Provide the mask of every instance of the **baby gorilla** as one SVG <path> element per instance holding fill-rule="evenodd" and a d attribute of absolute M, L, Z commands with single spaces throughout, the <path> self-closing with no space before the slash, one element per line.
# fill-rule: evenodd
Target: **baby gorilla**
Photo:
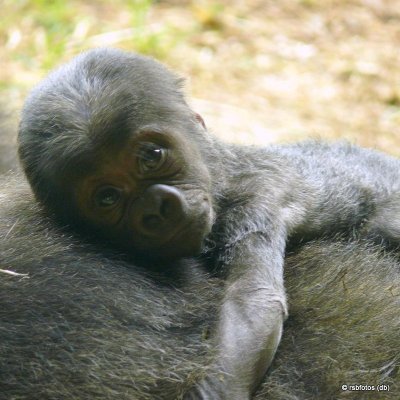
<path fill-rule="evenodd" d="M 286 247 L 302 240 L 334 234 L 367 235 L 396 245 L 400 230 L 397 224 L 400 162 L 385 155 L 344 144 L 329 145 L 316 142 L 260 148 L 224 144 L 208 134 L 202 119 L 189 108 L 181 91 L 181 81 L 163 66 L 149 58 L 112 49 L 100 49 L 84 53 L 48 76 L 30 95 L 23 110 L 19 136 L 19 153 L 27 176 L 37 197 L 61 222 L 73 226 L 76 231 L 100 238 L 136 257 L 167 262 L 202 253 L 225 277 L 226 285 L 218 323 L 213 334 L 218 350 L 215 363 L 207 376 L 187 393 L 186 399 L 249 399 L 271 362 L 280 340 L 286 308 L 282 269 Z"/>

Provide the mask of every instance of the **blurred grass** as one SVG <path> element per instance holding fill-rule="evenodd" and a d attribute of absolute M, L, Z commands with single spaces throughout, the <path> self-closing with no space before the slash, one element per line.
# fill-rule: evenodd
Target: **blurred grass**
<path fill-rule="evenodd" d="M 5 48 L 1 57 L 9 63 L 9 74 L 3 72 L 0 76 L 0 84 L 2 88 L 26 85 L 30 86 L 37 78 L 37 74 L 41 75 L 65 59 L 89 47 L 105 45 L 118 45 L 122 47 L 133 48 L 137 51 L 162 58 L 179 33 L 174 34 L 169 31 L 168 26 L 156 30 L 147 26 L 147 17 L 153 2 L 149 0 L 124 1 L 114 0 L 111 5 L 109 1 L 92 1 L 84 2 L 80 1 L 46 0 L 36 0 L 32 1 L 20 0 L 15 1 L 3 0 L 0 4 L 3 16 L 0 23 L 0 39 Z M 22 77 L 17 73 L 14 67 L 22 72 Z"/>
<path fill-rule="evenodd" d="M 98 46 L 113 46 L 148 54 L 160 59 L 188 78 L 188 90 L 195 98 L 192 105 L 204 115 L 209 126 L 226 139 L 241 142 L 263 143 L 273 140 L 294 140 L 306 137 L 343 138 L 400 155 L 400 0 L 249 0 L 245 2 L 237 0 L 161 1 L 139 0 L 124 1 L 0 0 L 0 86 L 2 98 L 18 107 L 29 89 L 50 69 L 86 49 Z"/>

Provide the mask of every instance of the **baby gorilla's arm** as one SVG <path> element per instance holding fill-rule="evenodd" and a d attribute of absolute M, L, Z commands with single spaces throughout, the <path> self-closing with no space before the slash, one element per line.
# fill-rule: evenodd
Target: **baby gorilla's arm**
<path fill-rule="evenodd" d="M 220 371 L 211 374 L 188 393 L 185 399 L 219 399 L 242 400 L 248 399 L 258 386 L 272 361 L 281 337 L 283 321 L 286 313 L 286 302 L 283 281 L 283 262 L 285 241 L 283 236 L 276 235 L 272 238 L 261 232 L 256 232 L 248 235 L 239 242 L 235 244 L 230 255 L 229 270 L 224 299 L 222 304 L 217 332 L 215 338 L 217 342 L 219 351 L 216 362 L 215 371 Z"/>

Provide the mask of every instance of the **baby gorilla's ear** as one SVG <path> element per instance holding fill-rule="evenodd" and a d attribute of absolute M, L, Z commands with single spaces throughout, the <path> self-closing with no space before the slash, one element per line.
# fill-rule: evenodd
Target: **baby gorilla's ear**
<path fill-rule="evenodd" d="M 200 114 L 196 113 L 194 113 L 194 116 L 197 122 L 201 124 L 206 131 L 207 129 L 207 128 L 205 124 L 204 120 Z"/>

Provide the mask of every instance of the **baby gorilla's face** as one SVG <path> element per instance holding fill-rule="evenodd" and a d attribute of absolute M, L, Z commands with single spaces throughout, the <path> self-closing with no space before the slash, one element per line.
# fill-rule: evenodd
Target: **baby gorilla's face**
<path fill-rule="evenodd" d="M 145 129 L 138 133 L 121 149 L 114 151 L 107 149 L 99 152 L 93 171 L 73 181 L 72 194 L 80 220 L 97 234 L 108 239 L 131 252 L 138 252 L 152 258 L 166 258 L 171 259 L 199 254 L 204 238 L 210 232 L 214 217 L 211 197 L 209 193 L 209 178 L 206 167 L 201 163 L 200 158 L 187 148 L 187 144 L 178 135 L 157 132 Z"/>
<path fill-rule="evenodd" d="M 149 58 L 109 49 L 88 51 L 53 73 L 34 90 L 25 104 L 19 132 L 20 156 L 29 180 L 38 199 L 64 223 L 75 226 L 83 231 L 87 229 L 130 252 L 140 252 L 150 257 L 174 258 L 196 254 L 200 251 L 204 237 L 210 232 L 214 216 L 210 173 L 204 160 L 212 149 L 203 144 L 207 140 L 203 121 L 188 107 L 181 89 L 181 80 L 162 65 Z"/>

